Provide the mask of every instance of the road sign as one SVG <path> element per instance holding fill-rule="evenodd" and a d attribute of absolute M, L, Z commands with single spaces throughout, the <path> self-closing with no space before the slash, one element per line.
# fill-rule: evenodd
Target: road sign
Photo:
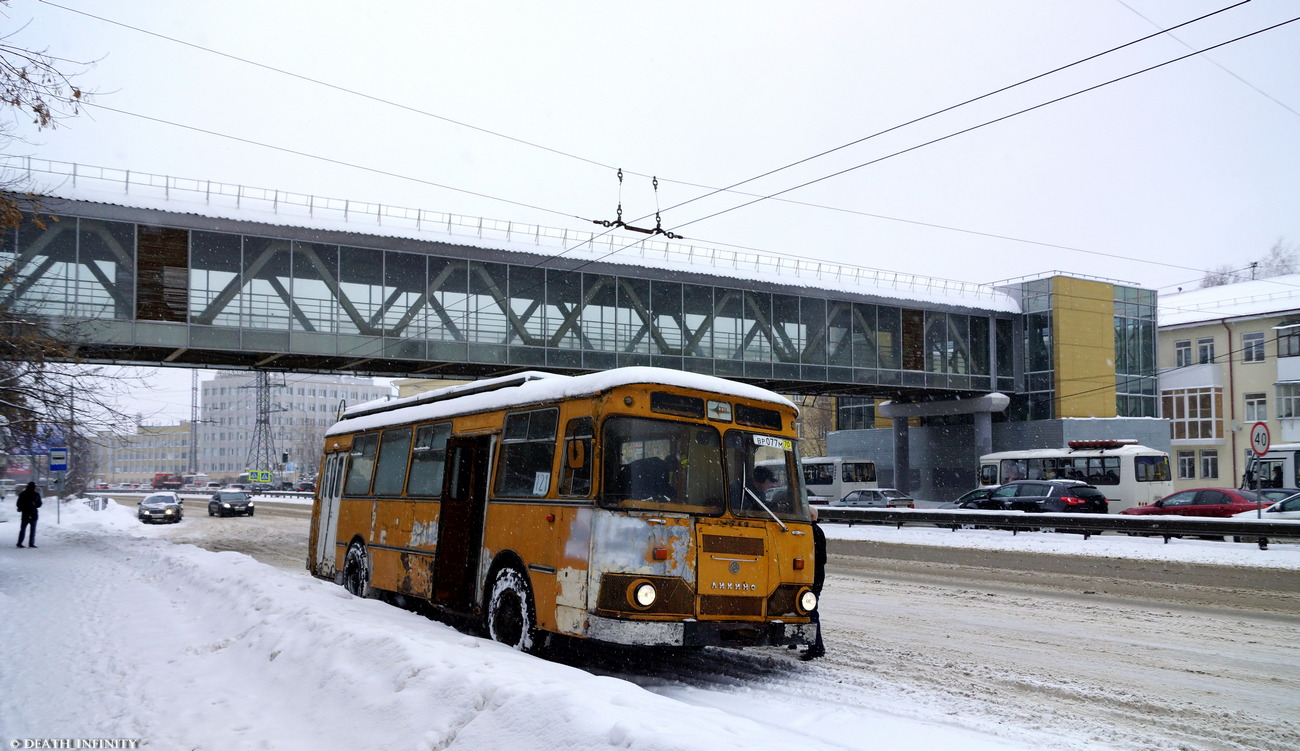
<path fill-rule="evenodd" d="M 1267 425 L 1263 422 L 1256 422 L 1252 427 L 1250 437 L 1251 448 L 1257 456 L 1263 456 L 1268 453 L 1270 446 L 1270 433 Z"/>
<path fill-rule="evenodd" d="M 49 471 L 67 471 L 68 452 L 66 448 L 49 448 Z"/>

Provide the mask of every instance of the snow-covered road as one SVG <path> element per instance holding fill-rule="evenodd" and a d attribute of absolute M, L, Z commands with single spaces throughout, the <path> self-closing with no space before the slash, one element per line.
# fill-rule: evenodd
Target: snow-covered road
<path fill-rule="evenodd" d="M 837 561 L 828 585 L 825 618 L 833 653 L 824 661 L 804 665 L 786 650 L 603 653 L 577 649 L 550 662 L 530 658 L 310 577 L 290 564 L 306 542 L 302 519 L 190 517 L 175 527 L 142 527 L 128 508 L 113 506 L 101 513 L 65 504 L 63 525 L 42 517 L 42 547 L 34 552 L 0 545 L 0 617 L 7 626 L 0 652 L 6 690 L 0 696 L 0 742 L 31 738 L 134 738 L 158 748 L 473 748 L 800 749 L 1295 748 L 1300 736 L 1287 711 L 1296 701 L 1300 635 L 1292 621 L 1184 611 L 1138 612 L 1122 597 L 989 594 L 924 570 L 876 577 Z M 278 569 L 237 552 L 211 552 L 186 543 L 271 556 Z M 1164 646 L 1178 630 L 1212 635 Z"/>

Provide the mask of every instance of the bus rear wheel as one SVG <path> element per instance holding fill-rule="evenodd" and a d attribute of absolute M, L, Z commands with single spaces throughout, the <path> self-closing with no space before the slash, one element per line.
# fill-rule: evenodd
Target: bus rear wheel
<path fill-rule="evenodd" d="M 369 596 L 370 561 L 363 543 L 356 541 L 351 544 L 345 556 L 342 585 L 354 596 L 364 598 Z"/>
<path fill-rule="evenodd" d="M 541 647 L 536 628 L 534 609 L 531 593 L 526 577 L 516 569 L 507 567 L 498 571 L 491 585 L 487 610 L 487 630 L 491 638 L 516 650 L 531 654 L 537 654 Z"/>

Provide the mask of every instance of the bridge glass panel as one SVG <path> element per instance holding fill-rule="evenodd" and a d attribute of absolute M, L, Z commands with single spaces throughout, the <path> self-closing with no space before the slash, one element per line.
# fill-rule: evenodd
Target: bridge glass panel
<path fill-rule="evenodd" d="M 851 363 L 854 367 L 874 369 L 878 366 L 879 359 L 878 344 L 879 327 L 877 306 L 868 304 L 855 303 L 851 307 L 850 323 L 851 327 L 851 346 L 852 354 Z"/>
<path fill-rule="evenodd" d="M 5 258 L 5 268 L 13 268 L 16 273 L 2 284 L 3 302 L 22 312 L 53 315 L 67 315 L 72 312 L 76 277 L 76 221 L 48 222 L 42 227 L 29 215 L 17 230 L 17 250 Z"/>
<path fill-rule="evenodd" d="M 711 286 L 683 284 L 682 318 L 684 331 L 686 337 L 683 345 L 684 355 L 706 358 L 713 357 L 714 294 L 715 288 Z"/>
<path fill-rule="evenodd" d="M 972 374 L 986 376 L 991 375 L 990 364 L 990 351 L 991 345 L 989 335 L 991 323 L 989 317 L 979 316 L 969 316 L 970 368 Z M 990 388 L 986 380 L 982 380 L 977 383 L 977 387 L 984 388 Z"/>
<path fill-rule="evenodd" d="M 339 250 L 339 277 L 338 290 L 343 313 L 339 321 L 339 332 L 346 334 L 378 335 L 378 322 L 382 316 L 383 296 L 383 272 L 384 252 L 375 249 L 341 246 Z"/>
<path fill-rule="evenodd" d="M 682 324 L 683 306 L 683 284 L 663 281 L 653 281 L 652 286 L 652 318 L 655 330 L 655 351 L 661 354 L 681 355 L 686 335 Z"/>
<path fill-rule="evenodd" d="M 650 335 L 650 281 L 623 277 L 619 279 L 619 287 L 617 316 L 617 349 L 621 354 L 640 353 L 649 354 L 652 350 L 652 341 Z M 649 360 L 641 361 L 628 360 L 627 363 L 648 364 Z"/>
<path fill-rule="evenodd" d="M 294 242 L 292 246 L 292 287 L 293 313 L 290 329 L 294 331 L 333 334 L 338 332 L 337 323 L 339 304 L 337 297 L 338 259 L 338 246 L 329 244 Z"/>
<path fill-rule="evenodd" d="M 190 276 L 190 321 L 196 324 L 235 327 L 240 325 L 239 293 L 242 285 L 242 241 L 239 235 L 195 231 L 191 233 Z"/>
<path fill-rule="evenodd" d="M 427 336 L 430 340 L 443 341 L 465 341 L 469 309 L 468 280 L 468 261 L 431 257 L 428 261 L 429 287 L 431 291 L 427 306 L 429 310 Z"/>
<path fill-rule="evenodd" d="M 713 334 L 713 356 L 715 360 L 715 373 L 724 376 L 743 376 L 742 362 L 744 341 L 743 292 L 726 288 L 715 288 Z"/>
<path fill-rule="evenodd" d="M 384 336 L 408 339 L 422 339 L 426 338 L 428 307 L 426 303 L 428 279 L 427 257 L 418 254 L 389 251 L 385 253 L 384 266 L 383 302 L 379 324 Z"/>
<path fill-rule="evenodd" d="M 807 331 L 802 321 L 799 298 L 794 296 L 773 294 L 771 298 L 773 340 L 773 352 L 775 360 L 786 363 L 799 363 L 807 343 Z"/>
<path fill-rule="evenodd" d="M 742 333 L 743 358 L 747 361 L 760 362 L 768 362 L 772 360 L 774 335 L 772 330 L 771 293 L 748 291 L 743 292 L 744 299 Z"/>
<path fill-rule="evenodd" d="M 467 302 L 465 331 L 470 342 L 497 345 L 505 345 L 510 326 L 506 314 L 509 304 L 506 294 L 508 288 L 506 266 L 501 264 L 470 261 L 468 265 L 468 286 L 469 296 Z M 488 362 L 504 362 L 504 350 L 478 348 L 473 351 Z"/>
<path fill-rule="evenodd" d="M 546 273 L 546 302 L 545 313 L 547 325 L 543 335 L 548 346 L 569 350 L 587 348 L 582 322 L 583 313 L 582 304 L 582 274 L 570 271 L 550 269 Z"/>
<path fill-rule="evenodd" d="M 245 236 L 243 251 L 243 284 L 238 298 L 244 327 L 283 331 L 288 330 L 292 303 L 291 246 L 289 241 L 249 236 Z"/>
<path fill-rule="evenodd" d="M 842 301 L 827 301 L 827 326 L 826 330 L 827 362 L 832 365 L 846 367 L 853 365 L 853 303 Z"/>
<path fill-rule="evenodd" d="M 593 274 L 582 274 L 583 296 L 585 303 L 582 307 L 580 320 L 583 338 L 589 349 L 611 353 L 616 350 L 616 329 L 617 279 L 612 276 Z"/>
<path fill-rule="evenodd" d="M 77 278 L 74 315 L 102 319 L 131 319 L 134 309 L 135 263 L 135 224 L 83 219 L 78 222 L 78 249 Z M 162 270 L 164 275 L 178 283 L 180 299 L 175 302 L 180 314 L 184 316 L 185 258 L 182 254 L 176 267 Z"/>
<path fill-rule="evenodd" d="M 548 317 L 543 305 L 546 294 L 546 270 L 542 268 L 513 265 L 507 266 L 510 316 L 509 320 L 510 328 L 506 342 L 513 345 L 524 344 L 531 346 L 541 346 L 545 341 L 545 335 L 548 325 Z"/>
<path fill-rule="evenodd" d="M 891 306 L 878 306 L 877 311 L 877 365 L 880 369 L 878 379 L 880 383 L 896 384 L 900 382 L 899 374 L 903 368 L 904 337 L 902 321 L 904 310 Z"/>

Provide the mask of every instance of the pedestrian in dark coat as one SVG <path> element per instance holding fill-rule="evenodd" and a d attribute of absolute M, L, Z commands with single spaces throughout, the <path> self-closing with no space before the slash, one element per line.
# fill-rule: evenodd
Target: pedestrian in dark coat
<path fill-rule="evenodd" d="M 818 658 L 825 654 L 820 624 L 820 603 L 825 574 L 825 567 L 827 556 L 826 539 L 824 533 L 817 522 L 817 508 L 811 508 L 812 529 L 814 548 L 814 580 L 811 588 L 818 598 L 818 605 L 811 615 L 811 622 L 817 625 L 817 631 L 816 642 L 805 650 L 801 655 L 801 659 L 806 661 Z"/>
<path fill-rule="evenodd" d="M 21 514 L 20 532 L 18 538 L 17 547 L 22 548 L 24 533 L 28 535 L 28 547 L 37 548 L 34 541 L 38 516 L 38 510 L 42 504 L 41 494 L 36 490 L 35 482 L 29 482 L 24 490 L 19 493 L 17 499 L 17 509 Z"/>

